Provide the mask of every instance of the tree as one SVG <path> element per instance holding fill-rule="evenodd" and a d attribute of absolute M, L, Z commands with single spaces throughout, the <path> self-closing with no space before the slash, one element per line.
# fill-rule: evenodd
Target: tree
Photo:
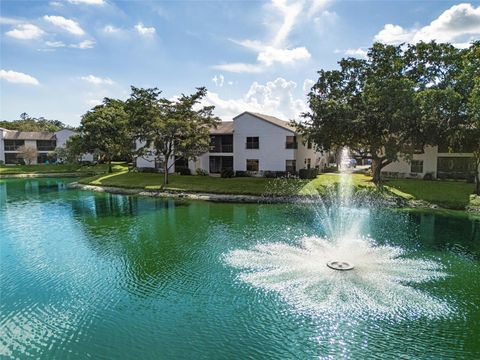
<path fill-rule="evenodd" d="M 405 63 L 400 46 L 393 46 L 376 43 L 369 51 L 367 61 L 351 58 L 343 59 L 339 62 L 340 70 L 319 71 L 319 78 L 309 94 L 310 111 L 302 115 L 306 121 L 298 126 L 298 130 L 309 140 L 327 149 L 347 146 L 358 155 L 372 160 L 372 172 L 374 184 L 380 184 L 381 169 L 393 161 L 397 160 L 400 154 L 408 153 L 412 146 L 412 131 L 415 127 L 414 84 L 405 74 Z"/>
<path fill-rule="evenodd" d="M 168 172 L 179 157 L 188 160 L 193 159 L 209 150 L 210 142 L 210 128 L 216 126 L 220 120 L 213 115 L 214 106 L 203 106 L 199 104 L 207 93 L 207 89 L 203 87 L 197 89 L 196 93 L 189 95 L 182 94 L 177 100 L 170 100 L 160 97 L 161 92 L 157 88 L 147 89 L 132 87 L 132 93 L 130 98 L 127 102 L 127 110 L 130 114 L 131 126 L 135 129 L 137 140 L 141 141 L 141 146 L 136 153 L 141 156 L 149 153 L 152 148 L 156 159 L 163 163 L 164 184 L 168 184 Z"/>
<path fill-rule="evenodd" d="M 28 146 L 23 145 L 19 147 L 17 151 L 18 151 L 17 157 L 21 159 L 25 162 L 26 165 L 31 165 L 32 162 L 36 159 L 38 154 L 36 149 Z"/>
<path fill-rule="evenodd" d="M 474 159 L 475 179 L 475 193 L 480 195 L 480 94 L 480 41 L 476 41 L 469 48 L 464 51 L 462 58 L 462 71 L 458 78 L 457 88 L 462 97 L 462 120 L 459 126 L 458 126 L 451 131 L 449 139 L 452 146 L 467 149 L 473 152 Z"/>
<path fill-rule="evenodd" d="M 32 117 L 25 112 L 20 115 L 20 119 L 12 121 L 0 121 L 0 127 L 2 127 L 10 130 L 27 131 L 42 131 L 55 132 L 65 128 L 74 129 L 71 127 L 66 125 L 58 120 L 49 120 L 42 117 L 36 118 Z"/>
<path fill-rule="evenodd" d="M 129 130 L 128 116 L 124 108 L 124 102 L 120 100 L 105 98 L 102 104 L 95 107 L 82 116 L 80 131 L 80 138 L 70 145 L 76 147 L 74 152 L 80 153 L 100 151 L 107 162 L 109 166 L 109 172 L 112 171 L 111 163 L 113 158 L 118 157 L 124 157 L 130 154 L 132 146 L 132 139 Z"/>

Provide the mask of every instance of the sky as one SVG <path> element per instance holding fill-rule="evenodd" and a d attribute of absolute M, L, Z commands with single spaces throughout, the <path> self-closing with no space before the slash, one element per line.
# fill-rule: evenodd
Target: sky
<path fill-rule="evenodd" d="M 297 119 L 301 113 L 308 110 L 306 96 L 320 69 L 335 69 L 342 57 L 365 57 L 367 49 L 376 41 L 393 44 L 427 41 L 449 42 L 464 48 L 470 41 L 480 39 L 480 2 L 430 1 L 347 1 L 332 0 L 212 1 L 141 1 L 81 0 L 43 1 L 1 0 L 0 5 L 0 120 L 15 120 L 23 111 L 32 116 L 59 120 L 69 125 L 78 126 L 82 115 L 106 97 L 128 99 L 130 86 L 159 88 L 166 99 L 194 92 L 196 87 L 205 86 L 209 92 L 203 103 L 215 106 L 215 114 L 227 121 L 244 111 L 256 111 L 286 119 Z"/>

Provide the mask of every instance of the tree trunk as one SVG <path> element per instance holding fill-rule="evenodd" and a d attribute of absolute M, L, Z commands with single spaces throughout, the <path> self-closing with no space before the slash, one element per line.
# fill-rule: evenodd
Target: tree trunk
<path fill-rule="evenodd" d="M 476 169 L 475 180 L 475 193 L 476 195 L 480 195 L 480 157 L 477 157 L 475 160 Z"/>
<path fill-rule="evenodd" d="M 168 161 L 164 161 L 164 185 L 167 185 L 168 183 Z"/>
<path fill-rule="evenodd" d="M 380 185 L 381 179 L 382 160 L 378 158 L 373 158 L 372 161 L 372 167 L 371 165 L 372 173 L 373 183 L 378 186 Z"/>
<path fill-rule="evenodd" d="M 109 157 L 108 160 L 108 173 L 112 173 L 113 171 L 111 163 L 111 159 Z"/>

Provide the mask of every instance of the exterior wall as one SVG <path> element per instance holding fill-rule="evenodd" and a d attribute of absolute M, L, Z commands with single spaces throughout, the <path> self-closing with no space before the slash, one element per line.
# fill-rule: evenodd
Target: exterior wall
<path fill-rule="evenodd" d="M 413 160 L 423 160 L 423 173 L 411 173 L 411 164 L 403 158 L 397 161 L 388 165 L 382 169 L 382 173 L 398 173 L 398 177 L 419 178 L 423 178 L 424 175 L 428 173 L 433 173 L 433 178 L 437 178 L 437 162 L 439 157 L 470 157 L 474 156 L 470 153 L 437 153 L 438 147 L 436 146 L 426 146 L 424 149 L 424 153 L 420 154 L 413 154 Z"/>
<path fill-rule="evenodd" d="M 154 152 L 155 151 L 151 150 L 151 154 L 143 156 L 144 157 L 138 157 L 136 160 L 136 167 L 139 168 L 150 168 L 154 169 L 155 167 L 155 159 Z M 136 148 L 138 149 L 143 146 L 144 146 L 145 142 L 141 142 L 137 140 L 136 143 Z M 172 165 L 174 161 L 174 160 L 173 156 L 169 159 L 168 166 Z M 174 171 L 174 166 L 172 166 L 169 171 L 169 173 L 173 173 Z M 161 170 L 163 169 L 158 169 Z"/>
<path fill-rule="evenodd" d="M 4 135 L 4 130 L 0 128 L 0 161 L 4 163 L 5 163 L 5 158 L 4 143 L 3 139 Z"/>
<path fill-rule="evenodd" d="M 286 160 L 296 160 L 295 149 L 285 149 L 286 136 L 290 136 L 294 135 L 292 132 L 270 123 L 259 119 L 247 113 L 234 119 L 234 171 L 246 171 L 246 159 L 259 159 L 259 171 L 285 171 Z M 259 136 L 259 149 L 246 149 L 246 137 Z M 297 169 L 301 165 L 297 163 Z"/>

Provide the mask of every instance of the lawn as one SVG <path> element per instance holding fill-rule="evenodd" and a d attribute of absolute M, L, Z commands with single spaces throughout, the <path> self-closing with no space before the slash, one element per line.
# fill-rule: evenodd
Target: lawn
<path fill-rule="evenodd" d="M 474 190 L 474 184 L 457 181 L 431 181 L 412 179 L 397 179 L 386 182 L 386 187 L 399 196 L 409 199 L 423 200 L 444 207 L 454 209 L 464 209 L 469 203 L 477 201 L 474 197 L 470 197 Z"/>
<path fill-rule="evenodd" d="M 95 174 L 107 173 L 108 168 L 107 164 L 90 165 L 65 164 L 42 164 L 38 165 L 28 165 L 0 166 L 0 176 L 6 174 L 27 174 L 64 173 Z M 113 171 L 123 171 L 127 169 L 125 163 L 114 163 L 113 167 Z"/>
<path fill-rule="evenodd" d="M 139 188 L 151 190 L 157 190 L 161 189 L 171 191 L 203 192 L 225 194 L 272 195 L 306 195 L 322 191 L 326 187 L 338 183 L 340 178 L 338 174 L 323 174 L 312 180 L 286 179 L 273 179 L 258 177 L 247 177 L 225 178 L 206 176 L 193 176 L 169 175 L 169 185 L 163 186 L 163 175 L 159 174 L 145 173 L 136 173 L 120 172 L 122 173 L 96 176 L 80 180 L 80 183 L 86 184 L 128 188 Z M 356 186 L 373 186 L 368 181 L 371 179 L 361 174 L 353 174 L 353 184 Z"/>
<path fill-rule="evenodd" d="M 82 184 L 99 185 L 126 188 L 138 188 L 150 190 L 160 190 L 194 192 L 202 192 L 224 194 L 269 195 L 299 195 L 322 194 L 325 188 L 339 183 L 341 177 L 334 173 L 321 174 L 316 179 L 310 180 L 288 179 L 274 179 L 250 177 L 226 178 L 203 176 L 193 176 L 169 175 L 169 185 L 163 186 L 163 175 L 150 173 L 131 173 L 123 171 L 111 174 L 104 174 L 86 178 L 80 180 Z M 384 188 L 389 192 L 405 199 L 423 200 L 449 209 L 464 209 L 470 202 L 471 206 L 480 201 L 479 197 L 471 196 L 474 185 L 463 182 L 445 181 L 430 181 L 411 179 L 400 179 L 386 182 Z M 360 173 L 352 175 L 352 184 L 357 188 L 364 188 L 375 189 L 370 177 Z"/>

